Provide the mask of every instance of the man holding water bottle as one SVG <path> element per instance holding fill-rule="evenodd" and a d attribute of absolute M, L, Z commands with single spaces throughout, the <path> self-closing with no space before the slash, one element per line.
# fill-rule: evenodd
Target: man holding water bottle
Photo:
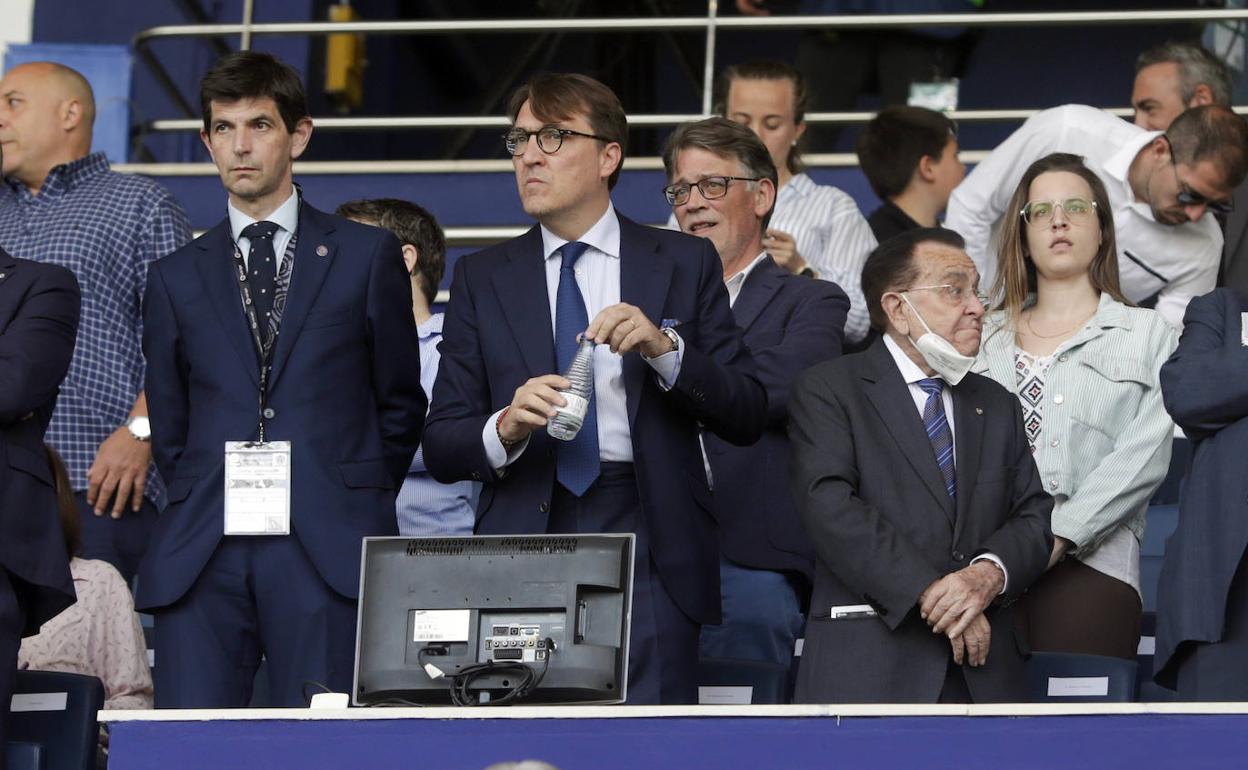
<path fill-rule="evenodd" d="M 698 438 L 700 429 L 742 446 L 758 440 L 764 425 L 766 398 L 729 307 L 720 261 L 710 241 L 641 226 L 616 213 L 609 198 L 626 154 L 627 122 L 618 98 L 603 84 L 579 74 L 540 74 L 515 92 L 508 107 L 514 125 L 503 137 L 512 158 L 522 205 L 538 224 L 522 236 L 460 259 L 455 268 L 441 349 L 442 361 L 424 437 L 427 468 L 440 482 L 469 479 L 485 482 L 477 512 L 477 534 L 633 532 L 637 537 L 629 664 L 628 703 L 693 703 L 699 627 L 720 622 L 718 547 Z M 593 386 L 580 429 L 570 440 L 555 440 L 545 427 L 570 401 L 560 394 L 573 386 L 565 377 L 582 337 L 593 342 Z"/>

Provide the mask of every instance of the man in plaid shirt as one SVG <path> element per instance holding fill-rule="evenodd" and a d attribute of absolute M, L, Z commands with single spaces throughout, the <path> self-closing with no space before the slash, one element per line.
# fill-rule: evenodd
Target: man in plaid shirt
<path fill-rule="evenodd" d="M 191 239 L 188 216 L 167 191 L 148 179 L 112 172 L 103 153 L 90 153 L 95 106 L 90 85 L 80 74 L 62 65 L 44 62 L 16 66 L 0 80 L 0 143 L 4 148 L 0 200 L 0 242 L 15 256 L 70 268 L 82 287 L 82 321 L 69 370 L 45 438 L 65 460 L 83 514 L 84 557 L 111 561 L 129 581 L 136 570 L 165 491 L 151 464 L 150 433 L 143 390 L 142 322 L 141 305 L 149 265 Z"/>

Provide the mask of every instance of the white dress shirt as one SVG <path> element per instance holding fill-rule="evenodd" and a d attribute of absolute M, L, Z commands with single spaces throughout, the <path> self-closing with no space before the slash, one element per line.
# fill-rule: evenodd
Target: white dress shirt
<path fill-rule="evenodd" d="M 752 272 L 768 255 L 765 250 L 757 256 L 743 269 L 726 279 L 725 284 L 729 297 L 730 303 L 730 307 L 734 306 L 746 280 Z"/>
<path fill-rule="evenodd" d="M 883 334 L 883 339 L 886 346 L 907 385 L 921 419 L 929 396 L 918 383 L 922 380 L 930 378 L 943 379 L 938 375 L 929 375 L 923 372 L 889 334 Z M 957 446 L 956 441 L 956 428 L 951 387 L 947 383 L 940 393 L 954 448 L 954 464 L 956 469 Z M 971 564 L 985 560 L 992 562 L 1002 571 L 1004 578 L 1001 594 L 1005 593 L 1008 586 L 1008 570 L 1002 560 L 994 553 L 986 552 L 976 556 L 971 560 Z"/>
<path fill-rule="evenodd" d="M 620 222 L 610 203 L 606 212 L 578 241 L 589 246 L 576 263 L 574 273 L 591 322 L 604 309 L 620 302 Z M 604 462 L 633 462 L 633 453 L 623 375 L 623 358 L 605 345 L 596 345 L 594 349 L 594 383 L 600 460 Z M 542 226 L 543 254 L 553 337 L 556 320 L 557 295 L 562 261 L 561 248 L 568 242 Z M 487 422 L 482 431 L 483 444 L 492 467 L 500 469 L 515 462 L 527 446 L 527 439 L 509 449 L 504 448 L 497 434 L 497 422 L 503 410 L 499 410 Z M 655 372 L 661 388 L 670 389 L 677 380 L 683 341 L 679 341 L 677 349 L 652 359 L 643 357 Z"/>
<path fill-rule="evenodd" d="M 1121 287 L 1126 296 L 1136 303 L 1160 292 L 1156 309 L 1171 325 L 1180 328 L 1188 300 L 1214 289 L 1224 239 L 1214 217 L 1208 213 L 1196 222 L 1175 226 L 1157 223 L 1147 203 L 1137 201 L 1126 176 L 1130 165 L 1140 150 L 1161 133 L 1147 131 L 1099 109 L 1080 105 L 1068 105 L 1038 112 L 980 163 L 951 194 L 945 226 L 960 233 L 967 240 L 967 250 L 979 269 L 982 287 L 989 288 L 997 271 L 997 237 L 1003 217 L 1020 215 L 1005 210 L 1026 169 L 1035 161 L 1055 151 L 1080 155 L 1106 186 L 1115 224 Z M 1172 173 L 1162 168 L 1156 173 Z"/>
<path fill-rule="evenodd" d="M 269 221 L 279 226 L 273 237 L 273 246 L 276 258 L 275 274 L 280 271 L 285 252 L 290 240 L 297 228 L 299 208 L 299 192 L 295 190 L 288 199 L 271 214 L 263 220 L 257 220 L 240 211 L 227 201 L 227 210 L 232 236 L 242 255 L 245 263 L 249 268 L 250 239 L 240 235 L 245 228 L 258 221 Z"/>

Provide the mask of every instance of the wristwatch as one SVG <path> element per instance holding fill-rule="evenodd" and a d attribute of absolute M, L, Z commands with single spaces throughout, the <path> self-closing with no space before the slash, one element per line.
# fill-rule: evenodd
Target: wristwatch
<path fill-rule="evenodd" d="M 679 336 L 672 327 L 665 327 L 659 331 L 670 340 L 672 344 L 672 351 L 679 350 Z"/>
<path fill-rule="evenodd" d="M 137 415 L 128 420 L 125 425 L 134 439 L 143 442 L 149 442 L 151 439 L 151 430 L 150 421 L 147 416 Z"/>
<path fill-rule="evenodd" d="M 808 265 L 796 274 L 796 275 L 813 278 L 818 278 L 816 271 Z"/>

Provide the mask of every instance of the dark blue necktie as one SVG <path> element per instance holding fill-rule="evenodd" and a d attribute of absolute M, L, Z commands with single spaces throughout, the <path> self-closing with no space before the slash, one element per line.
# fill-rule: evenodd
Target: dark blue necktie
<path fill-rule="evenodd" d="M 562 259 L 556 301 L 555 336 L 554 340 L 558 373 L 565 373 L 573 361 L 578 348 L 577 336 L 587 329 L 589 322 L 586 306 L 576 280 L 574 269 L 576 263 L 589 247 L 582 242 L 568 242 L 560 250 Z M 583 495 L 600 474 L 600 466 L 596 412 L 596 400 L 591 392 L 588 409 L 581 429 L 572 441 L 557 443 L 557 480 L 577 497 Z"/>
<path fill-rule="evenodd" d="M 273 239 L 274 235 L 279 228 L 278 224 L 268 221 L 259 221 L 245 227 L 240 235 L 249 239 L 250 247 L 247 263 L 249 284 L 263 340 L 267 345 L 270 332 L 270 322 L 276 290 L 276 260 Z"/>
<path fill-rule="evenodd" d="M 951 500 L 956 500 L 956 483 L 954 461 L 954 450 L 952 434 L 945 411 L 941 394 L 945 384 L 943 380 L 936 378 L 929 378 L 918 381 L 918 385 L 928 395 L 923 414 L 923 419 L 927 435 L 935 453 L 939 468 L 944 479 L 947 492 Z"/>

